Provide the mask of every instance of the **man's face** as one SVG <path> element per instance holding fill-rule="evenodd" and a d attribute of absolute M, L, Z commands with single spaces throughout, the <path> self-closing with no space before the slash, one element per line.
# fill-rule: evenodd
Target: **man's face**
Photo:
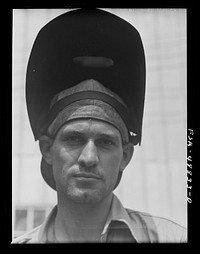
<path fill-rule="evenodd" d="M 120 134 L 118 130 L 110 124 L 96 120 L 73 120 L 62 127 L 57 134 L 51 148 L 52 163 L 54 178 L 55 178 L 57 191 L 64 194 L 65 198 L 78 202 L 88 202 L 90 203 L 99 202 L 112 193 L 117 180 L 119 171 L 124 169 L 123 148 Z"/>

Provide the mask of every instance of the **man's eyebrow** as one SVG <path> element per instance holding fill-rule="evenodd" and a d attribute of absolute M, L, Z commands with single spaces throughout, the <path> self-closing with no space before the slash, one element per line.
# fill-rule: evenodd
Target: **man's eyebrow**
<path fill-rule="evenodd" d="M 98 139 L 99 138 L 103 138 L 117 140 L 119 141 L 120 138 L 118 137 L 119 136 L 114 133 L 99 133 L 101 134 L 97 134 Z"/>
<path fill-rule="evenodd" d="M 72 129 L 67 129 L 63 131 L 62 135 L 84 135 L 84 132 Z"/>

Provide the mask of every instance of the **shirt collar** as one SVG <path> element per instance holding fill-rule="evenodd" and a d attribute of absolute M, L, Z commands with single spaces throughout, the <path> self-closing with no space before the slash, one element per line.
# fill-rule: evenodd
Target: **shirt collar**
<path fill-rule="evenodd" d="M 110 211 L 108 216 L 103 230 L 101 236 L 105 235 L 108 229 L 111 222 L 114 221 L 119 221 L 124 223 L 130 231 L 134 239 L 138 242 L 136 235 L 137 232 L 134 232 L 133 227 L 134 229 L 135 224 L 133 220 L 131 220 L 128 213 L 120 201 L 116 196 L 117 195 L 113 194 L 113 197 Z M 41 243 L 45 242 L 53 240 L 48 237 L 52 238 L 52 226 L 54 222 L 56 216 L 57 210 L 57 206 L 55 206 L 50 213 L 46 219 L 43 224 L 42 224 L 37 236 L 38 239 Z"/>
<path fill-rule="evenodd" d="M 57 205 L 56 205 L 49 214 L 41 226 L 41 227 L 38 233 L 38 241 L 41 243 L 52 242 L 56 239 L 53 239 L 53 228 L 55 219 L 57 212 Z"/>
<path fill-rule="evenodd" d="M 102 237 L 107 231 L 109 226 L 112 221 L 119 221 L 124 223 L 130 231 L 134 239 L 138 242 L 137 238 L 133 229 L 134 228 L 134 224 L 132 220 L 130 218 L 127 211 L 126 210 L 123 206 L 119 199 L 117 198 L 115 194 L 113 194 L 113 198 L 111 207 L 110 212 L 107 218 L 104 228 L 102 232 Z"/>

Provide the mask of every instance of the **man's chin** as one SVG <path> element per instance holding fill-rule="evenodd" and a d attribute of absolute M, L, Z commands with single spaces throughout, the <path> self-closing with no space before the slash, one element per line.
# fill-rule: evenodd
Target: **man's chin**
<path fill-rule="evenodd" d="M 73 201 L 77 203 L 81 203 L 88 204 L 96 203 L 100 202 L 103 198 L 103 192 L 98 189 L 87 189 L 85 188 L 81 189 L 75 188 L 77 189 L 69 190 L 69 188 L 66 194 L 69 200 L 70 198 L 72 202 Z"/>

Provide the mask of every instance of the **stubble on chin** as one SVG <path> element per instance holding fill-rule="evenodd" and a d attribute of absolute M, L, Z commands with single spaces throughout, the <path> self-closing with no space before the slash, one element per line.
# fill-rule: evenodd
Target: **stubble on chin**
<path fill-rule="evenodd" d="M 68 186 L 68 187 L 66 190 L 65 194 L 67 198 L 76 203 L 92 204 L 100 202 L 103 197 L 103 193 L 98 189 L 80 188 Z"/>

